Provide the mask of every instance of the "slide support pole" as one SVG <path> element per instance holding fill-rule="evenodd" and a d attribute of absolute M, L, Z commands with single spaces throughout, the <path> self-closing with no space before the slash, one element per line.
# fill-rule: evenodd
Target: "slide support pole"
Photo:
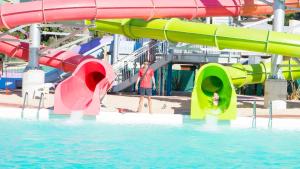
<path fill-rule="evenodd" d="M 285 0 L 274 0 L 274 6 L 273 4 L 274 11 L 273 30 L 274 31 L 279 32 L 283 32 L 284 25 L 285 19 Z M 282 73 L 279 66 L 282 62 L 283 58 L 282 55 L 272 55 L 271 62 L 272 62 L 271 71 L 271 77 L 269 78 L 276 79 L 281 79 L 283 78 Z"/>

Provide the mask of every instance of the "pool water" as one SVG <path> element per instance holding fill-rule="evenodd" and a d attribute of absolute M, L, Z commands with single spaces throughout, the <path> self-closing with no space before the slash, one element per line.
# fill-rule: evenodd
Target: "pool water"
<path fill-rule="evenodd" d="M 90 168 L 146 168 L 209 168 L 207 169 L 219 168 L 300 168 L 300 132 L 296 131 L 284 131 L 247 129 L 231 129 L 225 126 L 221 127 L 216 130 L 209 130 L 196 123 L 189 123 L 182 126 L 128 125 L 115 125 L 101 124 L 90 121 L 86 121 L 78 123 L 70 123 L 63 120 L 44 122 L 24 121 L 0 121 L 0 168 L 22 168 L 26 169 L 31 168 Z"/>

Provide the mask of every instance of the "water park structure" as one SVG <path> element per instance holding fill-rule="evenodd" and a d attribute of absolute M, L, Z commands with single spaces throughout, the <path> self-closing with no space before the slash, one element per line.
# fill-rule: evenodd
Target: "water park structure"
<path fill-rule="evenodd" d="M 299 168 L 300 152 L 300 53 L 300 0 L 104 0 L 0 0 L 0 164 L 1 168 L 207 168 L 291 168 Z M 136 84 L 140 81 L 150 81 L 149 85 Z"/>
<path fill-rule="evenodd" d="M 233 28 L 226 26 L 209 25 L 200 23 L 185 22 L 178 19 L 173 19 L 169 20 L 153 20 L 148 22 L 141 20 L 101 20 L 95 21 L 96 26 L 95 29 L 102 30 L 106 32 L 122 34 L 132 38 L 138 38 L 145 37 L 154 39 L 167 40 L 173 42 L 181 42 L 198 44 L 202 44 L 210 46 L 215 46 L 221 49 L 229 48 L 253 51 L 258 52 L 275 54 L 279 54 L 287 56 L 299 57 L 300 55 L 298 52 L 300 36 L 289 34 L 262 30 L 239 28 Z M 240 87 L 247 84 L 264 83 L 267 78 L 271 73 L 271 64 L 266 65 L 262 63 L 261 64 L 244 66 L 236 64 L 226 69 L 220 65 L 208 64 L 201 68 L 197 76 L 192 99 L 191 117 L 197 119 L 204 119 L 206 112 L 211 112 L 212 106 L 212 101 L 213 93 L 218 92 L 220 95 L 220 102 L 217 108 L 220 108 L 220 119 L 234 119 L 236 112 L 236 95 L 233 86 Z M 284 68 L 283 73 L 285 80 L 299 79 L 299 68 L 293 67 L 298 64 L 294 61 L 292 63 L 288 62 L 289 66 Z"/>
<path fill-rule="evenodd" d="M 112 67 L 106 63 L 97 61 L 88 56 L 83 57 L 71 51 L 54 50 L 48 47 L 40 47 L 40 31 L 36 23 L 42 23 L 75 20 L 92 20 L 84 29 L 94 29 L 117 34 L 123 34 L 131 38 L 149 38 L 174 42 L 180 42 L 213 46 L 223 49 L 235 49 L 274 54 L 270 67 L 264 64 L 245 67 L 235 65 L 231 68 L 224 68 L 215 64 L 207 65 L 198 72 L 192 98 L 191 117 L 196 119 L 205 117 L 203 112 L 212 110 L 211 99 L 214 93 L 219 93 L 220 101 L 217 107 L 221 109 L 220 119 L 227 120 L 234 119 L 236 112 L 236 99 L 234 88 L 235 79 L 251 79 L 242 84 L 248 84 L 261 83 L 265 81 L 267 75 L 276 78 L 280 77 L 278 64 L 282 61 L 281 55 L 296 57 L 300 56 L 298 50 L 300 37 L 296 35 L 281 33 L 283 25 L 285 8 L 290 12 L 297 9 L 299 2 L 294 0 L 286 1 L 275 1 L 274 8 L 265 2 L 249 0 L 243 1 L 230 0 L 220 1 L 202 1 L 192 0 L 175 3 L 171 1 L 159 1 L 147 0 L 130 2 L 87 0 L 65 1 L 43 0 L 12 4 L 8 3 L 1 6 L 0 27 L 10 29 L 21 25 L 32 24 L 30 32 L 31 44 L 19 42 L 17 38 L 6 35 L 2 37 L 6 39 L 13 39 L 13 41 L 2 41 L 0 51 L 8 56 L 20 58 L 29 62 L 30 70 L 39 68 L 39 63 L 61 69 L 68 72 L 74 71 L 74 74 L 64 81 L 60 83 L 55 93 L 55 102 L 54 109 L 57 114 L 68 114 L 77 109 L 88 114 L 98 114 L 99 102 L 94 100 L 104 96 L 106 91 L 110 89 L 115 78 Z M 202 17 L 227 16 L 254 16 L 271 14 L 274 13 L 274 31 L 280 32 L 252 29 L 236 28 L 183 21 L 176 19 L 165 20 L 156 18 L 170 18 L 174 17 L 190 19 Z M 298 79 L 298 68 L 289 69 L 289 75 L 283 74 L 288 79 Z M 24 95 L 27 91 L 26 87 L 36 83 L 43 83 L 42 79 L 35 82 L 30 82 L 23 81 Z M 95 20 L 107 18 L 140 18 L 145 20 Z M 259 69 L 253 69 L 251 73 L 260 75 L 260 80 L 248 74 L 250 67 L 259 67 Z M 220 76 L 207 75 L 210 69 L 224 75 L 220 81 Z M 238 66 L 242 74 L 247 73 L 246 77 L 235 74 Z M 298 60 L 292 64 L 288 67 L 294 67 Z M 40 50 L 44 54 L 39 58 Z M 200 102 L 201 98 L 208 102 Z M 133 13 L 131 9 L 135 9 Z"/>

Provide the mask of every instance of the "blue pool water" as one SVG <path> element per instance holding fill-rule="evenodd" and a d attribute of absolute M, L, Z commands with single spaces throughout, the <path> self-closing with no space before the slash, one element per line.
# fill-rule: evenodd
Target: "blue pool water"
<path fill-rule="evenodd" d="M 112 125 L 98 124 L 90 121 L 86 121 L 79 124 L 74 124 L 66 122 L 62 120 L 43 122 L 19 121 L 0 121 L 0 168 L 46 168 L 129 168 L 151 168 L 155 169 L 160 168 L 206 168 L 210 169 L 217 168 L 300 168 L 300 132 L 292 131 L 257 130 L 253 129 L 244 130 L 230 129 L 226 127 L 222 127 L 215 131 L 206 130 L 201 126 L 197 124 L 186 124 L 182 126 L 168 126 L 134 125 Z"/>

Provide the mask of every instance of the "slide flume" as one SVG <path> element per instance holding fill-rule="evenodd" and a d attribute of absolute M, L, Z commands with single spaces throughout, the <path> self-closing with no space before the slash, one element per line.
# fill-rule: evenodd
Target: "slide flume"
<path fill-rule="evenodd" d="M 147 20 L 155 18 L 168 18 L 177 17 L 190 19 L 198 17 L 223 16 L 243 16 L 264 15 L 273 13 L 273 7 L 258 0 L 176 0 L 133 0 L 127 1 L 121 0 L 41 0 L 39 1 L 26 2 L 13 4 L 9 3 L 3 4 L 0 8 L 0 28 L 3 27 L 10 28 L 21 25 L 36 23 L 42 23 L 62 21 L 79 20 L 90 19 L 88 20 L 99 19 L 130 18 L 139 18 Z M 290 7 L 299 7 L 299 0 L 286 0 L 285 4 Z"/>
<path fill-rule="evenodd" d="M 116 76 L 112 68 L 112 66 L 105 62 L 98 59 L 86 59 L 78 65 L 72 76 L 68 78 L 59 84 L 56 89 L 55 93 L 55 97 L 54 112 L 58 114 L 69 114 L 73 112 L 80 112 L 86 115 L 97 115 L 100 110 L 100 100 L 105 96 L 107 91 L 110 89 L 113 82 Z"/>
<path fill-rule="evenodd" d="M 60 69 L 66 72 L 74 72 L 71 77 L 60 83 L 56 89 L 55 94 L 54 112 L 60 114 L 68 114 L 74 111 L 81 111 L 85 114 L 98 114 L 100 109 L 100 103 L 99 99 L 104 96 L 109 89 L 116 76 L 113 72 L 113 68 L 108 63 L 94 59 L 90 56 L 86 56 L 84 57 L 76 53 L 69 51 L 58 51 L 49 49 L 50 53 L 40 57 L 39 63 L 45 65 Z M 15 41 L 0 41 L 0 53 L 3 53 L 11 57 L 15 57 L 27 61 L 29 57 L 29 44 Z M 18 40 L 15 37 L 7 35 L 2 38 Z"/>
<path fill-rule="evenodd" d="M 151 38 L 161 40 L 166 40 L 176 42 L 182 42 L 212 46 L 215 46 L 221 49 L 229 48 L 236 49 L 275 54 L 279 54 L 294 57 L 300 57 L 300 35 L 296 35 L 265 30 L 237 28 L 227 26 L 209 25 L 201 23 L 196 23 L 184 21 L 177 19 L 166 20 L 158 19 L 150 21 L 124 19 L 122 20 L 99 20 L 95 22 L 96 26 L 94 29 L 112 33 L 123 34 L 132 38 Z M 217 116 L 221 120 L 230 120 L 236 118 L 237 106 L 237 98 L 234 86 L 239 87 L 248 84 L 264 83 L 270 72 L 270 64 L 246 65 L 236 64 L 230 67 L 226 67 L 219 64 L 212 63 L 202 66 L 196 76 L 195 86 L 192 94 L 191 115 L 192 119 L 204 119 L 208 113 Z M 295 66 L 296 62 L 284 62 L 290 66 L 282 68 L 284 77 L 288 80 L 300 78 L 300 68 Z M 216 92 L 219 96 L 219 102 L 215 106 L 213 100 L 213 96 Z"/>
<path fill-rule="evenodd" d="M 214 63 L 210 63 L 203 66 L 199 70 L 196 75 L 195 84 L 192 94 L 191 103 L 191 119 L 204 119 L 208 114 L 217 116 L 219 120 L 232 120 L 236 118 L 237 108 L 237 98 L 235 90 L 235 87 L 239 87 L 250 84 L 255 84 L 264 83 L 267 78 L 271 72 L 271 63 L 265 63 L 255 64 L 249 65 L 235 64 L 231 66 L 223 66 L 219 64 Z M 282 67 L 282 74 L 286 80 L 295 80 L 300 78 L 300 65 L 298 67 L 296 62 L 290 59 L 289 61 L 284 61 L 283 64 L 287 66 Z M 218 94 L 219 98 L 218 103 L 214 103 L 214 93 Z"/>
<path fill-rule="evenodd" d="M 184 21 L 177 19 L 172 19 L 168 20 L 162 19 L 155 19 L 147 22 L 147 21 L 136 19 L 112 19 L 110 20 L 99 20 L 95 21 L 95 28 L 92 29 L 103 31 L 116 34 L 122 34 L 134 39 L 141 38 L 149 38 L 161 40 L 167 40 L 173 42 L 182 42 L 194 44 L 198 44 L 217 47 L 220 49 L 225 49 L 227 48 L 244 50 L 272 54 L 277 54 L 295 57 L 300 57 L 300 35 L 256 29 L 244 28 L 239 28 L 222 25 L 214 25 Z M 91 24 L 88 20 L 86 24 Z"/>

